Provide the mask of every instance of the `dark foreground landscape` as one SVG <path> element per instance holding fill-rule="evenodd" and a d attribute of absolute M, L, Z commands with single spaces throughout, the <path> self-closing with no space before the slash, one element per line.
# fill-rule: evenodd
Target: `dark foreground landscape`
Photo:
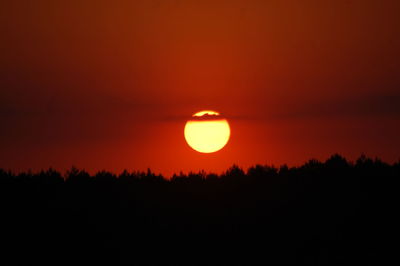
<path fill-rule="evenodd" d="M 256 166 L 244 171 L 235 165 L 220 176 L 204 173 L 174 176 L 170 181 L 151 173 L 124 173 L 117 175 L 107 172 L 99 172 L 93 177 L 84 171 L 73 168 L 64 175 L 51 169 L 38 173 L 15 174 L 0 169 L 1 223 L 1 248 L 0 265 L 36 264 L 41 263 L 90 265 L 99 263 L 140 265 L 169 264 L 177 265 L 288 264 L 381 264 L 394 258 L 397 253 L 396 240 L 398 206 L 396 203 L 400 173 L 400 163 L 388 164 L 376 159 L 362 157 L 352 164 L 337 154 L 324 162 L 312 160 L 299 167 L 291 168 L 285 167 Z"/>

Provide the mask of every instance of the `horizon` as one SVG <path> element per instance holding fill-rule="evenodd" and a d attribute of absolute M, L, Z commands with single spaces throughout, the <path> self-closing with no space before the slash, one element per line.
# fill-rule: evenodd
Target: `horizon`
<path fill-rule="evenodd" d="M 31 169 L 19 171 L 15 171 L 0 166 L 0 171 L 4 171 L 5 173 L 9 173 L 16 176 L 28 174 L 33 175 L 39 175 L 42 173 L 51 172 L 55 172 L 59 174 L 66 180 L 68 175 L 73 171 L 77 171 L 86 173 L 93 177 L 99 174 L 106 173 L 111 174 L 115 177 L 118 178 L 124 174 L 127 174 L 139 176 L 145 176 L 150 174 L 161 177 L 166 180 L 170 180 L 174 177 L 188 177 L 191 175 L 197 175 L 201 174 L 205 178 L 209 175 L 216 175 L 217 177 L 221 177 L 233 168 L 237 168 L 243 171 L 247 175 L 252 170 L 258 167 L 275 169 L 279 173 L 282 169 L 289 170 L 295 170 L 306 166 L 310 163 L 317 163 L 323 165 L 327 164 L 330 160 L 339 158 L 344 159 L 348 166 L 353 167 L 358 164 L 362 164 L 368 161 L 374 163 L 378 163 L 390 166 L 391 167 L 395 167 L 400 165 L 400 159 L 393 162 L 388 162 L 376 157 L 370 157 L 364 154 L 362 154 L 354 160 L 350 160 L 340 154 L 336 153 L 323 160 L 319 160 L 315 158 L 311 158 L 300 164 L 293 165 L 283 164 L 279 165 L 269 164 L 256 164 L 244 167 L 234 163 L 221 172 L 206 171 L 205 169 L 191 170 L 187 172 L 181 171 L 175 172 L 170 175 L 166 175 L 160 172 L 156 172 L 149 168 L 143 170 L 139 170 L 131 169 L 133 170 L 124 169 L 118 172 L 113 172 L 112 170 L 102 169 L 94 171 L 89 171 L 84 168 L 73 166 L 67 169 L 62 170 L 51 167 L 35 170 Z"/>
<path fill-rule="evenodd" d="M 267 265 L 271 264 L 288 265 L 339 265 L 350 262 L 376 265 L 391 263 L 397 258 L 397 251 L 392 244 L 393 236 L 398 227 L 395 210 L 397 206 L 400 163 L 389 165 L 381 161 L 363 157 L 353 165 L 339 155 L 334 155 L 324 163 L 311 161 L 298 168 L 273 168 L 266 166 L 257 166 L 245 172 L 235 165 L 220 176 L 203 172 L 177 176 L 168 180 L 151 173 L 124 173 L 120 176 L 107 172 L 100 172 L 93 176 L 79 169 L 72 169 L 66 176 L 54 171 L 16 175 L 0 170 L 0 204 L 3 216 L 2 253 L 0 262 L 7 265 L 21 265 L 41 263 L 72 264 L 78 262 L 88 265 L 104 264 L 117 265 L 216 265 Z"/>

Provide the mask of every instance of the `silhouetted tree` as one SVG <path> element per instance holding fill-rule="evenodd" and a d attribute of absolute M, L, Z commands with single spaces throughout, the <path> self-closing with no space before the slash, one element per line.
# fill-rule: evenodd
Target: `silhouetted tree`
<path fill-rule="evenodd" d="M 390 164 L 363 155 L 352 164 L 336 153 L 324 162 L 312 159 L 298 167 L 258 165 L 252 166 L 246 172 L 235 164 L 220 175 L 209 173 L 204 171 L 174 174 L 169 180 L 149 169 L 144 172 L 129 172 L 125 170 L 118 175 L 107 171 L 100 171 L 91 176 L 88 172 L 73 167 L 63 175 L 51 168 L 37 173 L 30 171 L 17 174 L 0 169 L 0 201 L 2 213 L 2 240 L 5 244 L 0 257 L 0 265 L 16 265 L 48 262 L 128 264 L 159 264 L 206 265 L 211 263 L 248 265 L 255 264 L 342 264 L 346 263 L 381 264 L 396 252 L 390 252 L 389 239 L 398 226 L 395 219 L 400 171 L 400 162 Z"/>

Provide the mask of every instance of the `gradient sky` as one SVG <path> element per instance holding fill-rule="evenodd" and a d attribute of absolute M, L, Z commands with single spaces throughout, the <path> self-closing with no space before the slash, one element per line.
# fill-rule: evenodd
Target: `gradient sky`
<path fill-rule="evenodd" d="M 400 159 L 400 1 L 339 1 L 215 1 L 70 1 L 27 1 L 3 0 L 0 4 L 0 167 L 17 171 L 53 167 L 62 171 L 74 165 L 92 171 L 104 169 L 113 171 L 150 169 L 169 175 L 174 172 L 204 169 L 208 171 L 220 172 L 234 163 L 244 167 L 258 163 L 297 165 L 313 157 L 322 160 L 337 152 L 353 160 L 363 153 L 392 162 Z M 228 118 L 232 129 L 232 137 L 226 148 L 214 154 L 200 154 L 190 149 L 184 140 L 183 131 L 186 119 L 196 112 L 205 109 L 217 110 Z"/>

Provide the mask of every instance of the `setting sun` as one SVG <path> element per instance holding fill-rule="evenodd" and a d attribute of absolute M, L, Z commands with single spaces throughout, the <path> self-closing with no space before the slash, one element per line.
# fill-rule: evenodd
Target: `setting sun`
<path fill-rule="evenodd" d="M 187 142 L 190 147 L 199 152 L 204 153 L 210 153 L 215 152 L 221 149 L 226 145 L 229 140 L 230 136 L 230 129 L 228 121 L 220 116 L 218 112 L 205 110 L 198 112 L 186 123 L 184 131 L 184 135 Z"/>

